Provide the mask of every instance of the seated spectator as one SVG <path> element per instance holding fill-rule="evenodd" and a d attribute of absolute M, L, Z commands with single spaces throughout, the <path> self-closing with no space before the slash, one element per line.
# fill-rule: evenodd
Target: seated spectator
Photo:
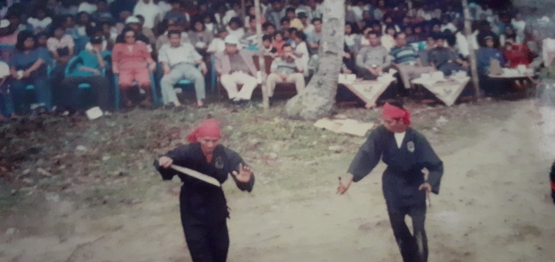
<path fill-rule="evenodd" d="M 35 35 L 35 36 L 37 43 L 37 47 L 44 48 L 48 49 L 47 48 L 47 44 L 49 37 L 49 33 L 48 33 L 44 31 Z"/>
<path fill-rule="evenodd" d="M 262 25 L 264 35 L 274 35 L 276 31 L 276 27 L 272 24 L 268 22 L 267 22 Z"/>
<path fill-rule="evenodd" d="M 90 42 L 92 49 L 81 51 L 78 56 L 82 63 L 78 64 L 74 72 L 73 72 L 61 82 L 60 88 L 63 88 L 63 101 L 60 106 L 69 109 L 70 111 L 74 111 L 78 109 L 80 101 L 75 101 L 75 92 L 79 89 L 79 85 L 83 83 L 88 83 L 90 86 L 96 100 L 97 104 L 102 110 L 106 111 L 111 108 L 110 93 L 110 81 L 104 76 L 103 76 L 101 71 L 106 68 L 106 64 L 103 58 L 103 54 L 107 54 L 102 51 L 103 37 L 93 37 Z"/>
<path fill-rule="evenodd" d="M 53 86 L 61 82 L 64 77 L 65 69 L 69 60 L 73 57 L 74 53 L 75 44 L 73 38 L 69 35 L 64 34 L 64 29 L 63 25 L 58 24 L 54 24 L 52 27 L 52 34 L 47 41 L 47 47 L 56 62 L 56 66 L 51 73 L 50 79 L 51 81 L 51 85 Z"/>
<path fill-rule="evenodd" d="M 447 76 L 451 75 L 455 71 L 469 71 L 469 64 L 465 61 L 459 58 L 458 53 L 447 47 L 445 47 L 445 35 L 441 34 L 436 34 L 434 38 L 436 43 L 436 47 L 429 51 L 428 57 L 428 61 L 433 68 L 437 70 L 441 71 Z"/>
<path fill-rule="evenodd" d="M 385 30 L 385 33 L 381 36 L 380 41 L 382 45 L 383 46 L 389 51 L 394 45 L 395 47 L 395 41 L 394 36 L 396 32 L 395 28 L 393 26 L 389 25 L 388 25 Z"/>
<path fill-rule="evenodd" d="M 283 5 L 281 1 L 279 0 L 272 0 L 269 5 L 264 15 L 267 21 L 275 25 L 277 25 L 277 29 L 281 29 L 280 25 L 282 24 L 280 22 L 283 17 L 285 17 L 285 10 L 283 9 Z"/>
<path fill-rule="evenodd" d="M 292 38 L 293 40 L 294 51 L 295 55 L 300 62 L 303 67 L 303 73 L 305 77 L 309 75 L 308 65 L 310 57 L 306 40 L 307 38 L 305 33 L 301 31 L 296 31 Z"/>
<path fill-rule="evenodd" d="M 164 75 L 161 80 L 161 84 L 162 96 L 164 104 L 172 104 L 176 107 L 182 106 L 178 99 L 174 90 L 175 84 L 181 80 L 186 79 L 193 83 L 195 87 L 197 102 L 199 108 L 204 106 L 203 101 L 205 98 L 205 82 L 203 74 L 207 74 L 207 67 L 202 57 L 191 44 L 181 42 L 181 31 L 170 31 L 168 34 L 170 43 L 163 45 L 158 54 L 158 59 L 161 63 L 164 71 Z M 201 65 L 201 72 L 196 67 L 196 65 Z"/>
<path fill-rule="evenodd" d="M 244 35 L 240 40 L 241 47 L 246 48 L 250 50 L 258 50 L 258 42 L 256 28 L 256 20 L 255 16 L 250 16 L 247 30 Z"/>
<path fill-rule="evenodd" d="M 392 16 L 388 14 L 386 14 L 385 16 L 384 14 L 383 20 L 382 29 L 381 27 L 382 32 L 386 33 L 387 31 L 387 27 L 394 27 L 392 28 L 396 31 L 394 32 L 399 32 L 400 30 L 399 26 L 394 23 L 393 20 Z"/>
<path fill-rule="evenodd" d="M 264 35 L 263 38 L 263 46 L 264 50 L 263 51 L 264 55 L 270 56 L 274 58 L 277 57 L 278 53 L 278 51 L 272 44 L 273 39 L 272 37 L 268 35 Z"/>
<path fill-rule="evenodd" d="M 385 31 L 385 27 L 377 20 L 375 20 L 371 22 L 369 26 L 378 36 L 379 38 Z"/>
<path fill-rule="evenodd" d="M 377 7 L 374 11 L 373 17 L 377 20 L 382 20 L 382 19 L 387 12 L 389 11 L 385 4 L 385 0 L 380 0 L 378 1 L 378 5 Z"/>
<path fill-rule="evenodd" d="M 303 25 L 300 19 L 296 17 L 295 9 L 291 7 L 290 7 L 286 9 L 286 16 L 290 21 L 290 27 L 295 28 L 298 30 L 303 30 Z"/>
<path fill-rule="evenodd" d="M 126 107 L 132 107 L 134 106 L 130 98 L 130 92 L 134 82 L 137 82 L 138 86 L 146 92 L 146 99 L 140 104 L 144 106 L 150 106 L 152 102 L 151 90 L 150 73 L 155 71 L 156 63 L 153 61 L 145 43 L 136 40 L 134 30 L 130 28 L 126 28 L 122 33 L 123 43 L 118 42 L 114 47 L 112 54 L 112 68 L 114 74 L 119 74 L 118 84 L 121 90 L 122 99 Z"/>
<path fill-rule="evenodd" d="M 412 35 L 406 34 L 407 36 L 407 42 L 410 43 L 414 43 L 426 41 L 426 39 L 423 35 L 422 26 L 421 24 L 417 24 L 412 27 L 413 29 L 413 33 Z"/>
<path fill-rule="evenodd" d="M 183 25 L 187 22 L 187 18 L 182 10 L 182 2 L 179 0 L 171 0 L 171 7 L 173 8 L 164 15 L 164 20 L 171 24 L 172 23 L 182 23 Z M 202 21 L 204 20 L 199 20 Z"/>
<path fill-rule="evenodd" d="M 503 79 L 494 79 L 489 76 L 492 72 L 491 71 L 491 67 L 495 61 L 499 64 L 500 68 L 505 66 L 505 60 L 503 56 L 500 51 L 496 47 L 495 38 L 488 35 L 479 41 L 485 43 L 485 45 L 477 50 L 476 54 L 478 74 L 480 79 L 480 85 L 484 90 L 487 96 L 497 97 L 503 93 L 505 87 L 509 83 Z"/>
<path fill-rule="evenodd" d="M 288 30 L 290 27 L 290 19 L 287 17 L 285 17 L 280 20 L 281 30 Z"/>
<path fill-rule="evenodd" d="M 458 47 L 458 52 L 463 58 L 467 58 L 469 56 L 470 52 L 470 46 L 467 38 L 465 33 L 464 32 L 464 25 L 460 24 L 462 25 L 457 26 L 457 30 L 455 34 L 457 49 Z"/>
<path fill-rule="evenodd" d="M 363 78 L 365 80 L 374 80 L 390 67 L 391 60 L 389 54 L 386 48 L 381 45 L 377 33 L 371 30 L 368 34 L 368 39 L 370 43 L 370 46 L 363 47 L 359 52 L 356 59 L 356 64 L 358 68 L 359 77 Z"/>
<path fill-rule="evenodd" d="M 226 51 L 225 50 L 225 38 L 229 35 L 225 27 L 218 27 L 216 31 L 216 36 L 212 41 L 209 46 L 207 50 L 208 53 L 213 54 Z"/>
<path fill-rule="evenodd" d="M 105 21 L 97 24 L 94 36 L 99 36 L 103 38 L 102 47 L 101 51 L 112 50 L 114 45 L 115 45 L 117 38 L 117 31 L 115 27 L 111 27 L 109 23 L 110 22 Z M 86 51 L 87 50 L 92 51 L 92 46 L 90 42 L 85 46 Z"/>
<path fill-rule="evenodd" d="M 357 29 L 356 24 L 352 23 L 346 23 L 345 26 L 345 31 L 344 42 L 346 46 L 347 46 L 349 50 L 354 51 L 356 43 L 360 41 L 359 37 L 360 37 L 357 33 Z"/>
<path fill-rule="evenodd" d="M 14 113 L 19 114 L 24 113 L 29 109 L 29 105 L 25 103 L 26 89 L 27 85 L 33 85 L 35 94 L 36 101 L 44 106 L 46 110 L 50 110 L 52 106 L 52 93 L 48 82 L 47 65 L 50 61 L 50 56 L 47 50 L 40 48 L 36 48 L 34 36 L 32 31 L 23 30 L 19 33 L 16 45 L 16 49 L 12 56 L 9 64 L 11 74 L 14 80 L 11 84 L 10 91 L 12 95 L 14 104 Z"/>
<path fill-rule="evenodd" d="M 43 31 L 52 23 L 52 19 L 46 15 L 46 10 L 43 8 L 37 8 L 34 13 L 33 17 L 28 18 L 27 22 L 32 28 L 35 34 L 36 34 Z"/>
<path fill-rule="evenodd" d="M 285 31 L 284 32 L 284 39 L 288 45 L 289 44 L 292 45 L 293 43 L 293 35 L 294 35 L 299 31 L 295 28 L 289 28 L 289 30 Z"/>
<path fill-rule="evenodd" d="M 285 42 L 283 38 L 283 32 L 281 31 L 277 31 L 274 35 L 272 39 L 272 46 L 277 50 L 278 54 L 280 54 L 281 55 L 283 51 L 283 49 L 282 49 L 285 44 Z"/>
<path fill-rule="evenodd" d="M 89 14 L 91 14 L 97 11 L 96 0 L 85 0 L 79 5 L 78 10 L 79 14 L 81 12 L 85 12 Z"/>
<path fill-rule="evenodd" d="M 132 29 L 135 32 L 134 37 L 137 42 L 143 42 L 147 47 L 147 51 L 152 52 L 151 44 L 149 38 L 143 34 L 143 32 L 140 20 L 137 17 L 131 16 L 126 19 L 126 28 Z M 117 43 L 122 43 L 126 42 L 124 38 L 125 35 L 122 33 L 117 37 L 116 42 Z"/>
<path fill-rule="evenodd" d="M 529 49 L 526 45 L 521 45 L 517 44 L 513 36 L 505 40 L 505 48 L 504 57 L 508 64 L 508 67 L 515 68 L 519 65 L 524 65 L 528 67 L 531 62 L 532 55 Z"/>
<path fill-rule="evenodd" d="M 216 60 L 215 67 L 220 77 L 220 81 L 222 85 L 227 91 L 230 101 L 236 104 L 242 103 L 251 99 L 252 93 L 258 84 L 257 75 L 257 70 L 254 64 L 253 57 L 254 53 L 247 50 L 241 50 L 237 47 L 239 43 L 238 39 L 232 35 L 228 35 L 225 40 L 226 47 L 224 52 L 216 53 Z M 243 85 L 239 92 L 237 87 L 238 83 Z"/>
<path fill-rule="evenodd" d="M 78 19 L 76 24 L 75 27 L 76 32 L 78 37 L 86 37 L 88 36 L 88 32 L 90 32 L 92 25 L 92 21 L 91 16 L 89 13 L 85 12 L 80 12 L 78 15 Z"/>
<path fill-rule="evenodd" d="M 201 55 L 206 55 L 209 44 L 211 43 L 214 37 L 212 33 L 211 32 L 207 32 L 203 22 L 203 21 L 198 20 L 200 21 L 195 21 L 193 24 L 193 28 L 188 34 L 190 41 L 190 42 L 197 50 Z"/>
<path fill-rule="evenodd" d="M 113 17 L 117 20 L 124 22 L 127 17 L 132 16 L 134 9 L 137 4 L 138 0 L 114 0 L 110 5 L 110 10 L 112 14 Z"/>
<path fill-rule="evenodd" d="M 32 28 L 28 25 L 26 23 L 22 23 L 21 20 L 21 15 L 15 12 L 10 11 L 9 10 L 4 19 L 7 19 L 9 22 L 9 34 L 14 34 L 16 35 L 15 39 L 16 38 L 18 33 L 25 30 L 32 30 Z"/>
<path fill-rule="evenodd" d="M 391 49 L 390 54 L 393 58 L 392 65 L 397 68 L 401 77 L 403 84 L 406 89 L 411 89 L 411 84 L 410 80 L 415 77 L 419 76 L 424 73 L 429 73 L 435 71 L 433 67 L 423 67 L 420 62 L 418 58 L 418 53 L 409 45 L 407 45 L 406 37 L 405 33 L 396 33 L 395 38 L 396 46 Z"/>
<path fill-rule="evenodd" d="M 452 23 L 452 18 L 448 15 L 444 15 L 441 20 L 442 24 L 441 23 L 440 30 L 441 32 L 445 32 L 446 30 L 450 30 L 451 32 L 455 32 L 457 31 L 457 27 Z"/>
<path fill-rule="evenodd" d="M 354 52 L 351 51 L 347 46 L 348 45 L 344 45 L 344 51 L 342 59 L 341 73 L 344 74 L 355 74 L 355 76 L 358 72 L 356 65 L 356 62 L 354 58 Z"/>
<path fill-rule="evenodd" d="M 213 33 L 214 34 L 216 33 L 217 25 L 214 20 L 213 15 L 206 14 L 206 15 L 201 16 L 207 32 Z"/>
<path fill-rule="evenodd" d="M 234 36 L 238 39 L 240 39 L 244 36 L 245 32 L 244 29 L 241 24 L 241 19 L 237 17 L 234 17 L 229 21 L 227 29 L 229 34 Z"/>
<path fill-rule="evenodd" d="M 169 43 L 169 37 L 168 35 L 169 31 L 177 31 L 182 32 L 181 35 L 181 43 L 184 43 L 189 42 L 188 34 L 184 32 L 184 26 L 179 24 L 168 24 L 166 23 L 168 22 L 163 22 L 167 24 L 166 29 L 164 33 L 157 38 L 155 47 L 157 51 L 159 51 L 163 45 Z"/>
<path fill-rule="evenodd" d="M 73 0 L 61 0 L 60 2 L 61 4 L 58 9 L 57 13 L 58 15 L 69 16 L 76 16 L 79 12 L 79 8 L 78 7 Z"/>
<path fill-rule="evenodd" d="M 1 19 L 3 20 L 0 20 L 0 44 L 11 45 L 15 45 L 17 42 L 17 35 L 18 35 L 14 29 L 13 32 L 10 28 L 10 24 L 9 20 L 5 19 Z"/>
<path fill-rule="evenodd" d="M 505 46 L 505 41 L 507 38 L 511 38 L 516 39 L 516 34 L 513 28 L 509 25 L 510 26 L 505 26 L 504 31 L 499 37 L 500 46 Z"/>
<path fill-rule="evenodd" d="M 139 21 L 139 22 L 137 25 L 136 23 L 129 26 L 134 27 L 138 26 L 138 27 L 136 32 L 139 32 L 139 34 L 145 36 L 147 39 L 148 37 L 148 46 L 150 46 L 154 44 L 156 40 L 156 38 L 151 28 L 144 27 L 145 22 L 145 18 L 143 16 L 139 15 L 136 16 Z M 151 51 L 150 48 L 149 51 Z"/>
<path fill-rule="evenodd" d="M 296 89 L 299 94 L 305 87 L 305 81 L 303 73 L 304 68 L 301 61 L 295 56 L 293 48 L 289 45 L 283 45 L 283 53 L 278 57 L 274 59 L 271 65 L 271 72 L 268 76 L 266 80 L 266 86 L 268 91 L 268 95 L 271 101 L 277 83 L 295 83 Z"/>
<path fill-rule="evenodd" d="M 429 33 L 433 33 L 438 34 L 442 32 L 441 27 L 441 21 L 439 19 L 433 18 L 435 19 L 432 19 L 429 25 L 431 26 L 431 32 Z"/>
<path fill-rule="evenodd" d="M 322 22 L 320 18 L 316 18 L 312 20 L 313 30 L 308 33 L 304 32 L 307 34 L 307 41 L 309 45 L 309 51 L 311 55 L 315 55 L 319 53 L 318 52 L 320 46 L 320 42 L 322 38 Z"/>
<path fill-rule="evenodd" d="M 107 0 L 97 0 L 96 7 L 97 5 L 97 10 L 91 14 L 94 21 L 101 22 L 108 22 L 113 23 L 114 19 L 109 9 L 108 8 Z"/>
<path fill-rule="evenodd" d="M 310 31 L 312 29 L 312 25 L 308 22 L 308 18 L 306 13 L 304 12 L 300 12 L 298 13 L 297 14 L 297 18 L 301 21 L 302 27 L 301 31 L 302 30 L 306 32 L 306 31 Z"/>
<path fill-rule="evenodd" d="M 133 15 L 136 16 L 140 15 L 144 17 L 145 21 L 144 22 L 144 27 L 149 29 L 153 29 L 155 25 L 155 21 L 157 17 L 161 14 L 161 10 L 158 5 L 153 1 L 155 0 L 139 0 L 136 5 L 133 11 Z"/>

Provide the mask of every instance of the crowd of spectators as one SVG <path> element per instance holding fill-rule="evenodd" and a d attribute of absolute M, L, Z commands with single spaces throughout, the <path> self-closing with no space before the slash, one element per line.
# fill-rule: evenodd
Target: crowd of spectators
<path fill-rule="evenodd" d="M 210 71 L 215 69 L 218 80 L 226 91 L 231 102 L 240 104 L 250 100 L 254 89 L 263 82 L 271 95 L 279 82 L 293 83 L 299 92 L 317 69 L 318 53 L 322 36 L 323 11 L 321 0 L 276 0 L 262 1 L 263 54 L 272 58 L 270 72 L 258 72 L 253 60 L 259 48 L 256 30 L 255 8 L 252 0 L 247 0 L 244 15 L 239 1 L 135 0 L 3 0 L 0 4 L 1 87 L 0 94 L 2 120 L 31 112 L 28 90 L 34 90 L 36 110 L 70 112 L 78 110 L 80 103 L 75 94 L 84 83 L 92 90 L 96 104 L 106 111 L 114 110 L 114 89 L 121 95 L 121 104 L 126 107 L 149 106 L 154 102 L 154 94 L 159 93 L 164 106 L 182 108 L 173 86 L 185 79 L 194 85 L 198 107 L 203 107 L 207 85 L 211 85 Z M 518 13 L 509 8 L 493 9 L 484 4 L 471 3 L 472 34 L 465 35 L 461 3 L 455 0 L 417 1 L 353 0 L 345 5 L 346 17 L 342 74 L 354 74 L 365 80 L 375 79 L 392 68 L 398 69 L 404 88 L 411 88 L 410 80 L 424 73 L 442 71 L 446 76 L 458 71 L 470 72 L 468 60 L 470 50 L 476 50 L 480 80 L 489 84 L 491 66 L 509 67 L 528 66 L 541 54 L 541 42 Z M 487 89 L 492 85 L 484 84 L 484 91 L 495 96 L 500 90 Z"/>

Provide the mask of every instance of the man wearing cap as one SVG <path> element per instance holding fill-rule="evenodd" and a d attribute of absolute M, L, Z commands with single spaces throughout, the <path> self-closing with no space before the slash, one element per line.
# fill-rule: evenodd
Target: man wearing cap
<path fill-rule="evenodd" d="M 426 198 L 430 192 L 438 194 L 443 170 L 443 164 L 434 151 L 424 136 L 417 131 L 411 128 L 410 112 L 398 103 L 386 103 L 383 108 L 382 119 L 383 124 L 372 131 L 367 140 L 359 150 L 351 164 L 346 175 L 340 180 L 337 192 L 341 194 L 346 193 L 352 183 L 359 181 L 371 172 L 381 159 L 387 166 L 382 176 L 382 186 L 391 225 L 404 262 L 426 262 L 428 257 L 427 238 L 424 225 L 426 210 Z M 413 235 L 409 230 L 405 222 L 405 215 L 412 217 L 413 227 Z M 428 169 L 429 173 L 426 180 L 422 168 Z"/>
<path fill-rule="evenodd" d="M 161 80 L 161 86 L 162 96 L 164 104 L 168 104 L 172 103 L 176 108 L 181 106 L 174 90 L 174 86 L 179 80 L 186 79 L 194 83 L 198 107 L 203 107 L 203 101 L 205 98 L 205 81 L 203 75 L 207 73 L 207 68 L 202 56 L 198 53 L 193 45 L 189 43 L 181 43 L 181 31 L 169 31 L 168 34 L 170 44 L 163 45 L 158 54 L 158 61 L 161 62 L 164 74 Z M 201 66 L 201 72 L 196 68 L 196 64 Z"/>
<path fill-rule="evenodd" d="M 418 53 L 415 51 L 411 45 L 407 45 L 406 36 L 405 32 L 396 32 L 395 35 L 396 46 L 390 50 L 390 54 L 393 58 L 392 65 L 398 69 L 405 88 L 408 89 L 412 86 L 410 84 L 410 79 L 413 77 L 419 76 L 424 73 L 429 73 L 434 71 L 434 67 L 423 67 L 418 57 Z"/>
<path fill-rule="evenodd" d="M 228 148 L 218 144 L 221 137 L 221 129 L 217 121 L 213 119 L 207 119 L 187 137 L 189 144 L 176 148 L 160 158 L 155 165 L 162 176 L 163 180 L 171 180 L 176 174 L 183 183 L 180 194 L 180 206 L 181 220 L 187 245 L 193 262 L 226 262 L 229 245 L 229 237 L 226 219 L 230 217 L 224 193 L 222 188 L 202 181 L 170 169 L 172 165 L 176 165 L 197 171 L 215 179 L 222 185 L 230 175 L 238 187 L 242 191 L 252 192 L 255 178 L 253 173 L 243 160 L 240 155 Z"/>
<path fill-rule="evenodd" d="M 257 76 L 257 70 L 254 64 L 253 57 L 254 53 L 250 51 L 238 49 L 239 40 L 235 36 L 229 35 L 225 38 L 225 51 L 215 54 L 216 60 L 215 67 L 220 76 L 220 81 L 222 85 L 227 91 L 229 99 L 234 103 L 242 103 L 250 100 L 254 89 L 255 89 L 258 83 L 256 76 Z M 237 86 L 239 84 L 243 85 L 240 91 L 239 91 Z"/>

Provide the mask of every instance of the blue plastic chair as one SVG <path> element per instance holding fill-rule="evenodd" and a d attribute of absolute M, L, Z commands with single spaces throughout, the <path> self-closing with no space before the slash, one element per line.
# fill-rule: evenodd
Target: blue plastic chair
<path fill-rule="evenodd" d="M 66 77 L 70 77 L 72 73 L 76 70 L 78 65 L 82 63 L 82 59 L 78 56 L 74 56 L 68 63 L 68 64 L 65 69 L 64 76 Z M 105 61 L 106 65 L 108 65 L 109 61 L 110 53 L 108 52 L 103 52 L 102 56 Z M 77 86 L 81 89 L 84 89 L 92 87 L 87 83 L 82 83 Z M 106 73 L 106 67 L 101 69 L 101 73 L 102 77 L 105 77 Z"/>
<path fill-rule="evenodd" d="M 51 62 L 51 63 L 47 65 L 47 76 L 50 77 L 51 73 L 56 66 L 56 62 L 53 58 Z M 34 85 L 28 85 L 26 88 L 26 90 L 34 90 Z"/>

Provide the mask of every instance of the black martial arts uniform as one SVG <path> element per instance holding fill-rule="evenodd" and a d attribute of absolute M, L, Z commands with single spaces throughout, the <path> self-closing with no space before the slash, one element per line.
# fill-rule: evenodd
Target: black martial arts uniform
<path fill-rule="evenodd" d="M 555 160 L 552 165 L 551 172 L 550 171 L 550 176 L 551 194 L 552 198 L 554 203 L 555 203 Z"/>
<path fill-rule="evenodd" d="M 226 262 L 229 245 L 229 238 L 226 220 L 229 215 L 225 197 L 222 188 L 212 185 L 170 169 L 157 168 L 164 180 L 171 180 L 176 173 L 183 183 L 180 195 L 180 208 L 182 224 L 189 251 L 194 262 Z M 176 148 L 165 155 L 173 160 L 173 164 L 192 169 L 215 178 L 221 183 L 225 182 L 229 174 L 235 171 L 239 171 L 239 164 L 246 165 L 237 153 L 221 145 L 217 146 L 214 151 L 212 161 L 208 164 L 198 142 Z M 231 175 L 240 190 L 251 192 L 254 184 L 254 174 L 248 183 L 242 183 L 236 180 L 235 176 Z"/>
<path fill-rule="evenodd" d="M 426 192 L 418 188 L 427 181 L 431 186 L 433 193 L 438 194 L 443 168 L 442 162 L 435 153 L 424 136 L 412 128 L 407 128 L 401 147 L 399 148 L 393 133 L 387 130 L 384 126 L 380 126 L 371 132 L 370 136 L 355 157 L 349 168 L 349 173 L 353 175 L 353 181 L 358 182 L 374 169 L 381 158 L 388 167 L 384 172 L 382 178 L 382 187 L 393 232 L 405 262 L 423 262 L 427 261 L 428 254 L 427 239 L 424 227 L 426 208 Z M 412 218 L 414 237 L 410 232 L 404 219 L 407 214 Z M 428 181 L 424 180 L 423 167 L 429 170 Z"/>

